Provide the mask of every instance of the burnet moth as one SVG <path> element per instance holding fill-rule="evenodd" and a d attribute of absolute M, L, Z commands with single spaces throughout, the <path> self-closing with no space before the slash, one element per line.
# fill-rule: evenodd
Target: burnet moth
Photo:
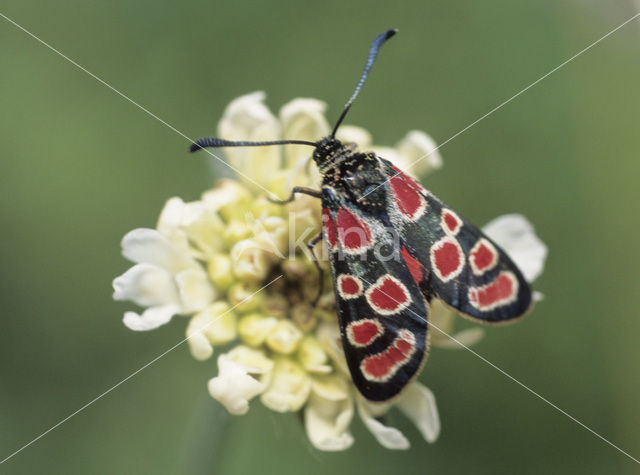
<path fill-rule="evenodd" d="M 207 147 L 226 147 L 301 144 L 314 147 L 313 158 L 322 176 L 321 190 L 295 187 L 283 204 L 293 201 L 298 193 L 311 195 L 322 200 L 323 233 L 308 243 L 311 248 L 323 238 L 328 248 L 343 348 L 353 381 L 363 396 L 370 401 L 385 401 L 397 395 L 416 377 L 425 361 L 427 352 L 429 304 L 435 297 L 467 318 L 486 323 L 504 323 L 525 315 L 533 306 L 532 291 L 521 272 L 505 252 L 481 231 L 388 161 L 371 152 L 360 152 L 355 145 L 336 140 L 336 132 L 364 84 L 381 46 L 398 31 L 392 29 L 378 35 L 372 42 L 364 70 L 330 135 L 315 142 L 300 140 L 283 140 L 260 142 L 230 141 L 218 138 L 204 138 L 192 143 L 191 152 Z"/>

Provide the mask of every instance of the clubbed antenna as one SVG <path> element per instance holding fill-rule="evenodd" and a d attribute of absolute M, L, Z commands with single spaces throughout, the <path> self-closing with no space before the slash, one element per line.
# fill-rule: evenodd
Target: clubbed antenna
<path fill-rule="evenodd" d="M 372 42 L 364 69 L 357 85 L 355 89 L 345 106 L 331 133 L 331 137 L 335 137 L 336 132 L 359 93 L 365 82 L 377 56 L 379 50 L 385 42 L 397 33 L 398 29 L 390 29 L 378 35 Z"/>
<path fill-rule="evenodd" d="M 214 148 L 229 147 L 259 146 L 280 145 L 292 144 L 307 145 L 314 147 L 318 146 L 315 142 L 300 140 L 287 140 L 265 141 L 252 142 L 250 141 L 231 141 L 219 138 L 210 137 L 199 139 L 193 142 L 190 147 L 190 152 L 194 152 L 206 148 L 210 147 Z"/>

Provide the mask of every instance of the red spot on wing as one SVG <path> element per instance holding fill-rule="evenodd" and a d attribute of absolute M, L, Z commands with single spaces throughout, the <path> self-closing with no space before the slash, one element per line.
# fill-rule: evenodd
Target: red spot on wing
<path fill-rule="evenodd" d="M 341 286 L 341 290 L 345 293 L 352 295 L 357 293 L 359 289 L 358 285 L 353 278 L 347 278 L 342 281 Z"/>
<path fill-rule="evenodd" d="M 353 276 L 345 274 L 340 274 L 337 279 L 338 283 L 338 290 L 340 295 L 344 298 L 351 298 L 358 297 L 361 293 L 362 289 L 362 285 L 361 280 Z"/>
<path fill-rule="evenodd" d="M 500 306 L 514 302 L 517 298 L 518 290 L 518 283 L 517 279 L 513 273 L 508 271 L 503 271 L 498 275 L 494 281 L 484 286 L 478 287 L 471 287 L 469 290 L 469 300 L 471 304 L 480 310 L 484 311 L 488 311 Z"/>
<path fill-rule="evenodd" d="M 337 219 L 337 225 L 338 235 L 344 251 L 358 252 L 368 247 L 371 242 L 371 232 L 367 224 L 350 211 L 342 208 L 338 210 Z"/>
<path fill-rule="evenodd" d="M 401 213 L 409 219 L 414 220 L 421 216 L 424 211 L 426 204 L 420 193 L 403 178 L 399 176 L 394 176 L 389 179 L 391 189 L 397 206 Z"/>
<path fill-rule="evenodd" d="M 377 312 L 384 315 L 390 315 L 398 312 L 407 306 L 411 301 L 409 293 L 405 286 L 395 278 L 387 275 L 377 280 L 367 291 L 366 296 L 371 307 Z"/>
<path fill-rule="evenodd" d="M 445 237 L 433 245 L 431 249 L 431 260 L 437 275 L 441 280 L 446 281 L 458 275 L 464 266 L 464 256 L 458 242 L 453 238 Z"/>
<path fill-rule="evenodd" d="M 447 231 L 453 234 L 457 234 L 463 224 L 461 219 L 454 213 L 450 210 L 444 209 L 442 212 L 442 225 L 445 231 Z"/>
<path fill-rule="evenodd" d="M 389 380 L 399 369 L 410 360 L 416 348 L 415 336 L 408 330 L 404 329 L 399 332 L 399 336 L 393 341 L 393 343 L 382 352 L 365 358 L 362 362 L 360 367 L 362 372 L 366 379 L 373 381 L 382 382 Z"/>
<path fill-rule="evenodd" d="M 369 319 L 363 319 L 352 323 L 347 328 L 347 335 L 350 343 L 359 347 L 364 347 L 369 345 L 376 339 L 384 333 L 384 330 L 381 324 L 377 320 Z"/>
<path fill-rule="evenodd" d="M 497 250 L 485 239 L 480 239 L 470 252 L 470 261 L 475 274 L 479 275 L 492 268 L 496 265 L 498 258 Z"/>
<path fill-rule="evenodd" d="M 427 192 L 425 188 L 423 187 L 417 182 L 399 169 L 395 166 L 392 166 L 392 168 L 396 174 L 396 176 L 400 177 L 411 186 L 411 187 L 420 192 L 426 193 Z"/>
<path fill-rule="evenodd" d="M 322 219 L 326 237 L 328 242 L 331 249 L 335 249 L 337 242 L 337 236 L 335 224 L 332 217 L 330 212 L 328 208 L 323 208 L 323 214 Z"/>
<path fill-rule="evenodd" d="M 401 246 L 401 253 L 406 264 L 415 282 L 418 284 L 423 280 L 424 274 L 424 268 L 421 263 L 416 260 L 408 251 L 405 246 Z"/>

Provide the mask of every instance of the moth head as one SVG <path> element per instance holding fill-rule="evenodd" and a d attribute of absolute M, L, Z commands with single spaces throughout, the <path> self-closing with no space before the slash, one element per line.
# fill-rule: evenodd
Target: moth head
<path fill-rule="evenodd" d="M 332 136 L 327 136 L 319 141 L 313 153 L 313 161 L 319 166 L 332 162 L 335 156 L 345 149 L 345 145 L 338 139 Z"/>

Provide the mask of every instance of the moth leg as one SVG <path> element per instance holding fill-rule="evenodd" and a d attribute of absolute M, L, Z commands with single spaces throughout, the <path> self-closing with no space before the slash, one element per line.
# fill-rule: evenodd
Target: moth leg
<path fill-rule="evenodd" d="M 288 199 L 283 200 L 275 199 L 268 196 L 268 200 L 273 203 L 282 205 L 287 204 L 295 200 L 295 193 L 305 194 L 317 198 L 321 198 L 321 192 L 307 187 L 296 186 L 292 190 L 290 195 Z"/>
<path fill-rule="evenodd" d="M 317 305 L 322 295 L 323 291 L 324 274 L 324 270 L 320 267 L 318 259 L 315 253 L 315 247 L 322 239 L 322 234 L 320 233 L 308 241 L 307 246 L 311 254 L 313 262 L 318 272 L 319 283 L 318 286 L 318 292 L 312 304 L 312 306 L 314 309 Z"/>

